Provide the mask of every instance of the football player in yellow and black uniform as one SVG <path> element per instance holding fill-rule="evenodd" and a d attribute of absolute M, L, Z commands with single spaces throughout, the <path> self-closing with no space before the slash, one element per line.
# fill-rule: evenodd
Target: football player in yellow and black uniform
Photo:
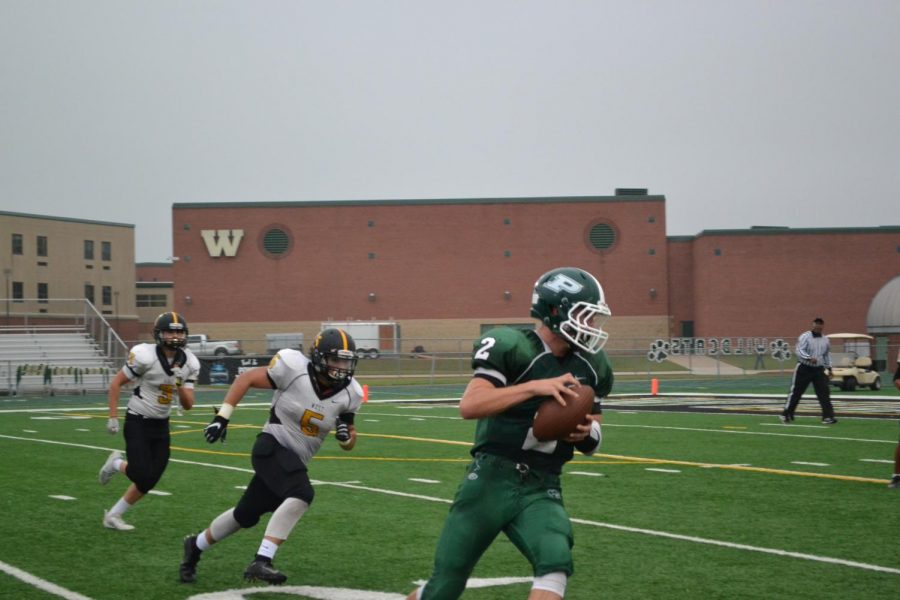
<path fill-rule="evenodd" d="M 592 275 L 578 268 L 558 268 L 545 273 L 536 282 L 532 299 L 531 315 L 540 321 L 536 330 L 526 331 L 503 327 L 488 331 L 474 344 L 473 361 L 474 374 L 459 402 L 462 418 L 477 419 L 473 459 L 457 492 L 437 545 L 433 572 L 426 584 L 409 595 L 409 600 L 456 600 L 462 593 L 477 561 L 502 531 L 532 564 L 534 579 L 529 599 L 559 600 L 564 596 L 567 581 L 573 570 L 571 551 L 573 540 L 571 524 L 563 503 L 559 477 L 563 464 L 571 459 L 575 449 L 587 455 L 593 454 L 601 442 L 600 400 L 610 392 L 614 374 L 602 349 L 608 337 L 601 324 L 611 315 L 600 284 Z M 560 440 L 540 441 L 533 434 L 532 424 L 539 404 L 550 396 L 558 401 L 576 396 L 571 386 L 589 385 L 594 391 L 595 407 L 576 432 Z"/>
<path fill-rule="evenodd" d="M 254 475 L 236 506 L 222 513 L 200 534 L 187 536 L 184 540 L 184 553 L 180 568 L 180 580 L 187 583 L 195 582 L 197 565 L 204 550 L 241 529 L 255 526 L 264 514 L 272 513 L 256 556 L 244 572 L 245 579 L 281 585 L 288 577 L 273 566 L 272 561 L 277 550 L 312 503 L 314 494 L 307 468 L 308 463 L 317 452 L 332 429 L 342 449 L 350 451 L 356 444 L 355 415 L 362 403 L 363 389 L 353 377 L 357 361 L 356 347 L 352 337 L 343 330 L 328 327 L 317 336 L 307 359 L 299 350 L 281 349 L 267 367 L 259 367 L 242 373 L 232 384 L 217 415 L 205 429 L 206 440 L 213 444 L 224 435 L 233 410 L 250 388 L 274 389 L 269 417 L 253 447 L 251 458 Z"/>
<path fill-rule="evenodd" d="M 121 516 L 156 485 L 166 468 L 170 453 L 169 417 L 173 404 L 177 402 L 187 411 L 194 405 L 194 386 L 200 370 L 199 361 L 191 351 L 185 348 L 188 325 L 181 314 L 168 311 L 158 316 L 154 325 L 155 344 L 144 343 L 131 347 L 126 364 L 113 378 L 108 391 L 109 414 L 107 429 L 112 435 L 119 432 L 118 410 L 121 388 L 128 383 L 135 384 L 126 409 L 124 431 L 127 459 L 118 451 L 112 452 L 99 472 L 99 481 L 104 486 L 116 473 L 123 473 L 131 482 L 125 493 L 110 510 L 104 513 L 103 523 L 105 527 L 118 530 L 130 530 L 135 528 L 123 520 Z"/>

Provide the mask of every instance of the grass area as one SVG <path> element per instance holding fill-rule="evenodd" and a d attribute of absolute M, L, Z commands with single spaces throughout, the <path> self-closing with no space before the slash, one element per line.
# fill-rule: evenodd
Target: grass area
<path fill-rule="evenodd" d="M 780 426 L 764 415 L 605 411 L 603 455 L 575 458 L 563 475 L 564 497 L 575 527 L 575 574 L 568 586 L 567 600 L 662 598 L 895 598 L 900 579 L 899 492 L 886 489 L 898 428 L 895 420 L 843 418 L 834 428 L 819 426 L 814 418 L 801 418 L 795 426 Z M 92 599 L 177 599 L 251 587 L 240 580 L 263 535 L 264 524 L 223 541 L 204 556 L 195 586 L 177 582 L 182 536 L 199 530 L 236 500 L 250 477 L 248 450 L 267 413 L 268 394 L 254 391 L 236 411 L 227 445 L 207 445 L 200 432 L 212 413 L 207 405 L 172 420 L 173 460 L 157 489 L 172 495 L 147 497 L 125 517 L 137 528 L 129 533 L 103 529 L 100 516 L 124 490 L 126 481 L 118 475 L 106 488 L 97 485 L 97 472 L 110 449 L 123 447 L 122 437 L 106 434 L 103 397 L 39 398 L 4 402 L 0 411 L 0 450 L 4 457 L 0 503 L 7 517 L 0 522 L 0 562 Z M 276 558 L 276 564 L 289 575 L 288 585 L 350 588 L 401 597 L 429 574 L 435 544 L 449 504 L 467 462 L 474 423 L 460 420 L 455 406 L 368 403 L 357 420 L 361 436 L 356 450 L 346 454 L 330 439 L 309 468 L 316 485 L 316 500 Z M 529 577 L 528 564 L 505 538 L 499 538 L 479 563 L 475 578 Z M 520 600 L 527 595 L 527 582 L 466 591 L 466 600 Z M 0 596 L 34 600 L 53 597 L 16 578 L 0 572 Z M 201 391 L 200 402 L 219 402 L 225 391 Z M 259 599 L 285 597 L 272 593 L 252 596 Z"/>

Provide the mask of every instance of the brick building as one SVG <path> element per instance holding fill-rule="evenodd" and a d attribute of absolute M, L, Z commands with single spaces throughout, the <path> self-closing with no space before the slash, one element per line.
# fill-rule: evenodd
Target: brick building
<path fill-rule="evenodd" d="M 876 337 L 876 349 L 900 346 L 900 227 L 807 229 L 756 227 L 745 230 L 706 230 L 694 236 L 667 237 L 665 197 L 640 190 L 618 190 L 614 196 L 580 197 L 261 203 L 173 204 L 173 263 L 134 263 L 134 225 L 0 212 L 0 228 L 9 252 L 0 253 L 8 317 L 15 324 L 23 314 L 33 323 L 64 309 L 58 300 L 88 298 L 128 342 L 149 338 L 155 315 L 174 308 L 185 313 L 194 332 L 243 341 L 248 352 L 263 351 L 266 333 L 299 332 L 311 340 L 323 321 L 397 321 L 407 351 L 419 344 L 437 350 L 466 350 L 483 328 L 500 323 L 527 323 L 532 285 L 539 273 L 557 266 L 578 266 L 593 272 L 604 286 L 614 316 L 609 323 L 611 349 L 645 349 L 647 339 L 679 337 L 794 337 L 808 326 L 811 316 L 824 316 L 828 332 L 870 333 Z"/>
<path fill-rule="evenodd" d="M 614 316 L 609 325 L 613 346 L 649 338 L 679 336 L 797 336 L 817 314 L 827 318 L 828 330 L 866 332 L 866 317 L 875 296 L 900 270 L 900 227 L 813 229 L 755 227 L 748 230 L 712 230 L 690 237 L 666 237 L 666 197 L 641 190 L 618 190 L 614 196 L 578 197 L 197 204 L 173 204 L 174 307 L 187 315 L 193 330 L 227 338 L 261 339 L 265 332 L 295 330 L 312 337 L 325 320 L 397 320 L 406 339 L 473 338 L 488 324 L 527 322 L 531 289 L 538 274 L 557 266 L 578 266 L 595 274 L 604 286 Z M 881 333 L 893 344 L 900 342 L 899 333 Z"/>

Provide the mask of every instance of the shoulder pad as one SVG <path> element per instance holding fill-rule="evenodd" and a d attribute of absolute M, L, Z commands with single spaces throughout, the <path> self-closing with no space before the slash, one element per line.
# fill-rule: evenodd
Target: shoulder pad
<path fill-rule="evenodd" d="M 127 364 L 134 369 L 143 371 L 142 367 L 149 368 L 157 359 L 156 344 L 143 343 L 137 345 L 132 348 L 128 358 Z"/>
<path fill-rule="evenodd" d="M 491 337 L 494 341 L 493 348 L 502 349 L 507 349 L 512 348 L 521 343 L 527 339 L 526 332 L 523 330 L 506 327 L 500 327 L 486 331 L 475 343 L 475 348 L 477 349 L 483 346 L 486 339 Z"/>
<path fill-rule="evenodd" d="M 309 361 L 309 360 L 301 351 L 290 349 L 281 349 L 276 354 L 277 359 L 283 362 L 288 367 L 292 369 L 305 369 Z"/>
<path fill-rule="evenodd" d="M 291 380 L 299 374 L 303 374 L 307 372 L 309 361 L 300 351 L 288 349 L 282 349 L 272 358 L 267 367 L 269 375 L 277 387 Z"/>
<path fill-rule="evenodd" d="M 357 395 L 361 398 L 363 397 L 363 391 L 362 387 L 355 378 L 352 378 L 347 388 L 352 392 L 350 393 Z"/>

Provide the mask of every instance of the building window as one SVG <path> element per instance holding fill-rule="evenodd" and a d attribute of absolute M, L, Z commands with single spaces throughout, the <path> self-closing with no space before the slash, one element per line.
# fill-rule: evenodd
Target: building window
<path fill-rule="evenodd" d="M 136 297 L 136 306 L 140 308 L 149 307 L 167 307 L 167 299 L 165 294 L 138 294 Z"/>
<path fill-rule="evenodd" d="M 104 306 L 108 306 L 112 304 L 112 291 L 111 286 L 102 286 L 102 303 Z"/>
<path fill-rule="evenodd" d="M 84 295 L 85 299 L 89 301 L 93 305 L 95 301 L 95 289 L 93 284 L 85 284 L 84 289 Z"/>
<path fill-rule="evenodd" d="M 648 254 L 652 256 L 653 256 L 656 254 L 656 250 L 654 248 L 650 248 L 648 251 Z"/>
<path fill-rule="evenodd" d="M 106 261 L 111 261 L 111 242 L 103 241 L 101 244 L 101 260 Z"/>
<path fill-rule="evenodd" d="M 89 260 L 94 260 L 94 244 L 93 240 L 84 240 L 84 259 Z"/>
<path fill-rule="evenodd" d="M 14 255 L 23 255 L 23 234 L 12 233 L 12 244 L 11 253 Z"/>
<path fill-rule="evenodd" d="M 49 285 L 46 283 L 37 283 L 37 297 L 39 303 L 46 304 L 49 297 Z"/>
<path fill-rule="evenodd" d="M 22 302 L 24 298 L 24 282 L 12 281 L 12 297 L 15 302 Z"/>
<path fill-rule="evenodd" d="M 37 236 L 36 240 L 37 246 L 37 256 L 44 257 L 48 257 L 48 238 L 45 236 Z"/>

